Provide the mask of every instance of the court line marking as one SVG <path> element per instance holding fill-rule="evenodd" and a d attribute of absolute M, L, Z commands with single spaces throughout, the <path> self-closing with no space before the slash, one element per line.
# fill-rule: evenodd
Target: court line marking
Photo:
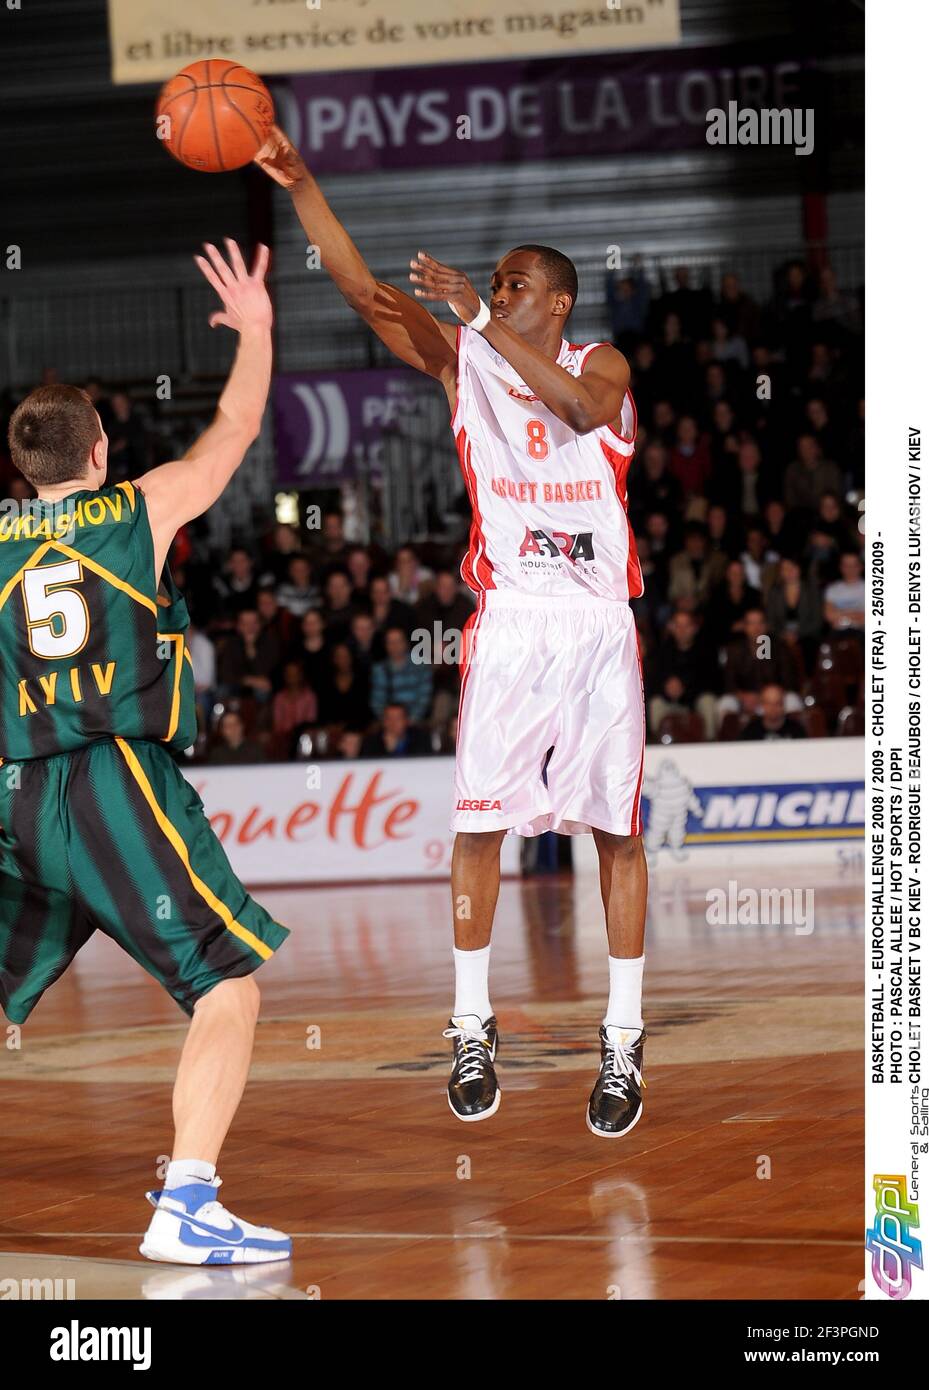
<path fill-rule="evenodd" d="M 858 1247 L 863 1243 L 857 1239 L 811 1238 L 745 1237 L 668 1235 L 523 1234 L 494 1231 L 488 1232 L 435 1233 L 421 1232 L 315 1232 L 290 1232 L 291 1240 L 386 1240 L 425 1241 L 494 1240 L 528 1243 L 551 1241 L 559 1242 L 600 1243 L 740 1245 Z M 140 1239 L 144 1232 L 5 1232 L 7 1236 L 18 1240 L 37 1239 Z M 24 1257 L 26 1252 L 0 1251 L 0 1258 Z M 100 1257 L 89 1255 L 81 1258 L 92 1260 Z"/>

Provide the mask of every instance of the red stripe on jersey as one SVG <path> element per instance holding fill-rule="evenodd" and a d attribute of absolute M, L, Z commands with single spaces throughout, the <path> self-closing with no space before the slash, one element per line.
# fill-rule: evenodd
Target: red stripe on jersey
<path fill-rule="evenodd" d="M 626 517 L 628 546 L 627 565 L 627 585 L 629 598 L 636 598 L 644 594 L 644 583 L 633 532 L 628 520 L 628 501 L 626 487 L 627 474 L 632 461 L 632 455 L 626 456 L 613 449 L 605 441 L 599 440 L 601 449 L 614 472 L 617 495 Z"/>
<path fill-rule="evenodd" d="M 630 835 L 638 835 L 642 832 L 641 809 L 641 793 L 643 777 L 646 734 L 645 714 L 644 677 L 642 669 L 641 644 L 639 633 L 637 629 L 636 634 L 636 650 L 642 688 L 643 710 L 643 724 L 642 747 L 639 772 L 632 810 Z"/>
<path fill-rule="evenodd" d="M 486 601 L 483 591 L 478 597 L 478 607 L 468 618 L 464 627 L 461 660 L 459 664 L 460 684 L 460 691 L 458 711 L 458 736 L 460 736 L 465 693 L 473 663 L 480 620 L 484 613 Z"/>
<path fill-rule="evenodd" d="M 637 412 L 633 396 L 631 391 L 627 390 L 626 395 L 627 395 L 633 410 L 633 418 L 632 433 L 630 437 L 625 436 L 610 423 L 607 428 L 623 442 L 629 444 L 634 444 L 637 431 Z"/>
<path fill-rule="evenodd" d="M 471 445 L 465 430 L 461 429 L 456 436 L 456 446 L 467 492 L 472 510 L 472 522 L 470 531 L 469 550 L 461 566 L 461 577 L 474 592 L 495 588 L 492 563 L 487 556 L 482 517 L 478 501 L 477 482 L 471 459 Z"/>

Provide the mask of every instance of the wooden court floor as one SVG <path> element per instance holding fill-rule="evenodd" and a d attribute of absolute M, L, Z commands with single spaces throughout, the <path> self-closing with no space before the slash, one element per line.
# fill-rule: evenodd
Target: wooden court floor
<path fill-rule="evenodd" d="M 294 935 L 258 976 L 264 1001 L 252 1077 L 220 1165 L 227 1205 L 250 1219 L 283 1227 L 295 1237 L 292 1263 L 249 1269 L 187 1270 L 147 1263 L 135 1253 L 150 1210 L 143 1195 L 171 1138 L 170 1083 L 186 1025 L 173 1003 L 107 940 L 95 937 L 18 1036 L 8 1030 L 0 1054 L 0 1280 L 59 1279 L 62 1294 L 76 1298 L 583 1299 L 858 1298 L 863 1266 L 863 887 L 860 873 L 771 867 L 731 871 L 741 884 L 814 887 L 814 931 L 804 936 L 789 926 L 709 926 L 706 887 L 725 884 L 729 871 L 680 869 L 653 872 L 646 969 L 646 1113 L 629 1137 L 609 1142 L 588 1134 L 583 1113 L 597 1067 L 597 1029 L 606 993 L 606 947 L 596 883 L 564 875 L 503 884 L 495 934 L 490 984 L 500 1026 L 501 1110 L 488 1122 L 464 1126 L 451 1115 L 445 1097 L 452 976 L 446 886 L 434 884 L 321 889 L 258 894 Z"/>

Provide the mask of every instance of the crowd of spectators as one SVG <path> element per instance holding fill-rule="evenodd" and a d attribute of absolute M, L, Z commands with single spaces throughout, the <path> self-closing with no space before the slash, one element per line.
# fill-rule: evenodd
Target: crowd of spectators
<path fill-rule="evenodd" d="M 790 738 L 859 731 L 864 591 L 858 504 L 865 484 L 860 303 L 824 265 L 816 272 L 797 262 L 779 269 L 769 303 L 757 304 L 733 274 L 723 276 L 717 296 L 681 267 L 657 294 L 639 267 L 608 275 L 607 299 L 615 341 L 629 358 L 638 417 L 638 445 L 628 484 L 628 510 L 645 579 L 645 596 L 634 603 L 643 651 L 650 738 Z M 402 545 L 394 552 L 347 541 L 340 512 L 331 509 L 314 532 L 276 524 L 267 535 L 243 537 L 221 560 L 206 553 L 195 529 L 184 528 L 171 552 L 172 569 L 192 609 L 190 643 L 201 731 L 195 755 L 212 763 L 246 763 L 268 759 L 414 756 L 453 751 L 458 706 L 460 637 L 474 604 L 458 576 L 460 542 Z M 110 437 L 111 481 L 140 475 L 153 461 L 150 437 L 128 394 L 88 382 Z M 1 472 L 0 492 L 24 497 L 26 485 Z"/>

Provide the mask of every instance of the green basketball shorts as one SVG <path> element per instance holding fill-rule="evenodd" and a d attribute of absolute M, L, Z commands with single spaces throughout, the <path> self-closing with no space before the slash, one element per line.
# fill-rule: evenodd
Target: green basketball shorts
<path fill-rule="evenodd" d="M 0 1002 L 10 1022 L 23 1023 L 46 989 L 64 972 L 77 952 L 98 928 L 113 939 L 167 989 L 186 1013 L 221 980 L 248 975 L 269 958 L 288 935 L 243 889 L 206 817 L 201 800 L 164 748 L 154 743 L 117 739 L 94 742 L 80 751 L 17 763 L 0 763 Z"/>

